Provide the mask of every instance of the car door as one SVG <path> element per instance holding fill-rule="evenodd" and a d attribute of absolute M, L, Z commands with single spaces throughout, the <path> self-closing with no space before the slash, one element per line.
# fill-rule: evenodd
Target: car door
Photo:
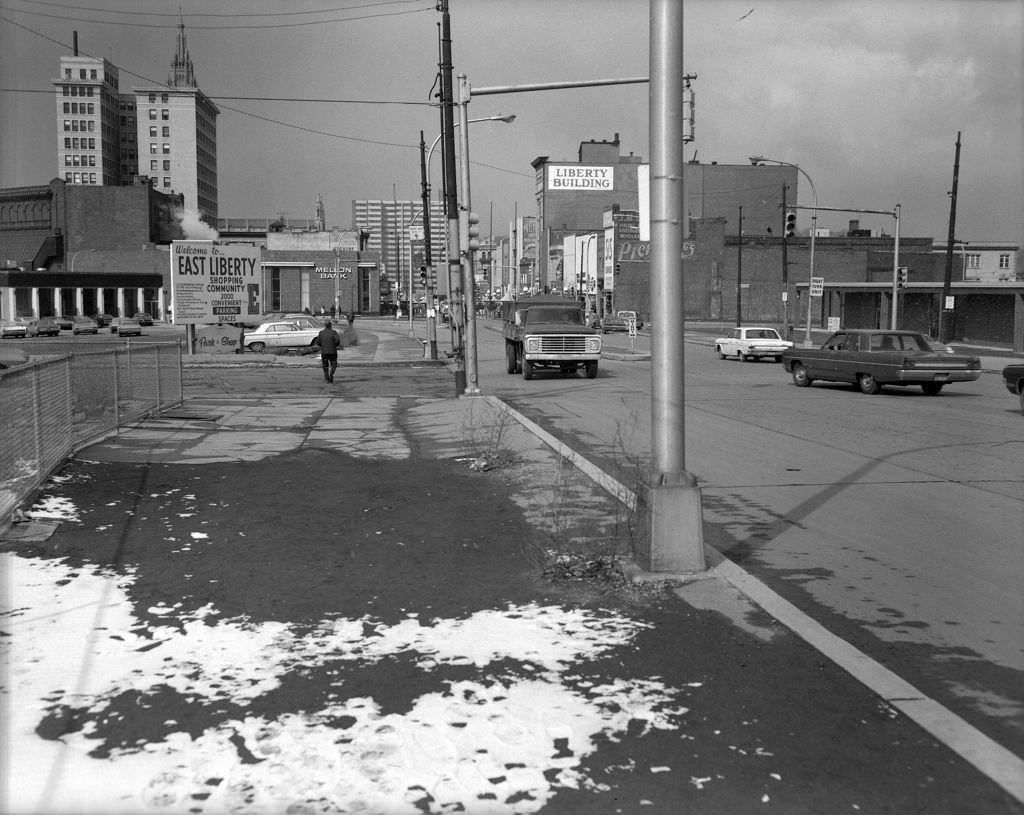
<path fill-rule="evenodd" d="M 852 350 L 856 348 L 856 338 L 845 332 L 837 332 L 824 342 L 819 362 L 820 370 L 817 374 L 818 378 L 834 381 L 853 381 L 853 375 L 849 358 Z"/>

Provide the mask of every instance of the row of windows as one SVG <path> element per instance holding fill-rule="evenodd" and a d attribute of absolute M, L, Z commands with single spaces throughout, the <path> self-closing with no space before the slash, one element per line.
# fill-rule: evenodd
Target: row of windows
<path fill-rule="evenodd" d="M 65 132 L 94 132 L 95 128 L 95 122 L 92 120 L 69 120 L 65 119 L 63 122 L 63 128 Z"/>
<path fill-rule="evenodd" d="M 150 165 L 150 170 L 154 172 L 159 170 L 158 164 L 161 163 L 157 160 L 151 160 Z M 163 172 L 170 172 L 171 168 L 171 162 L 168 160 L 163 160 Z"/>
<path fill-rule="evenodd" d="M 158 128 L 155 126 L 149 127 L 149 138 L 157 138 L 158 134 L 157 132 Z M 161 134 L 163 138 L 170 138 L 170 126 L 163 126 L 162 129 L 162 134 Z"/>
<path fill-rule="evenodd" d="M 65 175 L 65 183 L 96 184 L 96 173 L 77 173 L 67 172 Z"/>
<path fill-rule="evenodd" d="M 165 103 L 169 102 L 169 94 L 163 92 L 160 96 L 160 102 Z M 157 99 L 157 93 L 149 93 L 148 100 L 151 103 L 156 103 Z"/>
<path fill-rule="evenodd" d="M 154 121 L 158 119 L 158 109 L 154 108 L 149 108 L 149 120 Z M 159 112 L 159 118 L 165 121 L 169 120 L 169 109 L 161 109 Z"/>
<path fill-rule="evenodd" d="M 96 139 L 92 137 L 86 138 L 77 138 L 65 137 L 64 142 L 64 149 L 68 150 L 89 149 L 96 149 Z"/>
<path fill-rule="evenodd" d="M 94 103 L 75 103 L 63 102 L 63 114 L 76 114 L 95 115 L 95 107 Z"/>
<path fill-rule="evenodd" d="M 96 167 L 96 155 L 91 155 L 65 154 L 65 167 L 87 167 L 85 166 Z"/>
<path fill-rule="evenodd" d="M 82 96 L 89 97 L 94 97 L 94 86 L 75 86 L 62 85 L 62 96 L 78 97 Z"/>
<path fill-rule="evenodd" d="M 152 156 L 161 152 L 165 155 L 169 155 L 171 151 L 169 143 L 163 143 L 162 147 L 155 142 L 151 142 L 149 146 L 149 151 Z"/>
<path fill-rule="evenodd" d="M 981 270 L 981 262 L 982 256 L 978 253 L 967 253 L 965 257 L 967 269 L 977 270 Z M 1011 268 L 1011 255 L 1007 253 L 998 255 L 998 269 L 1007 269 Z"/>

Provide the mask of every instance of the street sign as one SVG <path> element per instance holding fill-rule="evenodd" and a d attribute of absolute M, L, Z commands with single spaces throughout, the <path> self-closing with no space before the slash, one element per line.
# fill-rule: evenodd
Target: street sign
<path fill-rule="evenodd" d="M 822 297 L 824 289 L 824 278 L 820 277 L 812 277 L 810 280 L 810 296 L 815 297 Z"/>
<path fill-rule="evenodd" d="M 180 325 L 235 323 L 257 319 L 261 316 L 261 249 L 250 245 L 219 244 L 213 241 L 176 241 L 172 242 L 169 255 L 173 310 L 173 324 Z"/>

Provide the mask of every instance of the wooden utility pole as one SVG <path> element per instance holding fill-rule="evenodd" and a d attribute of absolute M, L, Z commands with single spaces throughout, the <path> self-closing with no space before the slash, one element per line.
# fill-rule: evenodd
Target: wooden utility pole
<path fill-rule="evenodd" d="M 961 132 L 958 130 L 955 148 L 955 153 L 952 188 L 950 195 L 950 211 L 943 283 L 939 306 L 938 331 L 938 337 L 941 342 L 949 342 L 955 311 L 946 308 L 947 302 L 950 297 L 953 260 L 953 251 L 955 240 L 955 230 L 961 139 Z"/>

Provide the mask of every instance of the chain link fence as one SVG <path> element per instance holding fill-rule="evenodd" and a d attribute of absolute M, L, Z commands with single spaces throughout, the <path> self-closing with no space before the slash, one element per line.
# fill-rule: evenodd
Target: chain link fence
<path fill-rule="evenodd" d="M 12 370 L 0 370 L 0 525 L 7 521 L 16 508 L 72 453 L 103 438 L 116 434 L 120 428 L 151 414 L 180 404 L 183 400 L 182 351 L 180 343 L 135 343 L 113 350 L 86 352 L 40 360 Z"/>

